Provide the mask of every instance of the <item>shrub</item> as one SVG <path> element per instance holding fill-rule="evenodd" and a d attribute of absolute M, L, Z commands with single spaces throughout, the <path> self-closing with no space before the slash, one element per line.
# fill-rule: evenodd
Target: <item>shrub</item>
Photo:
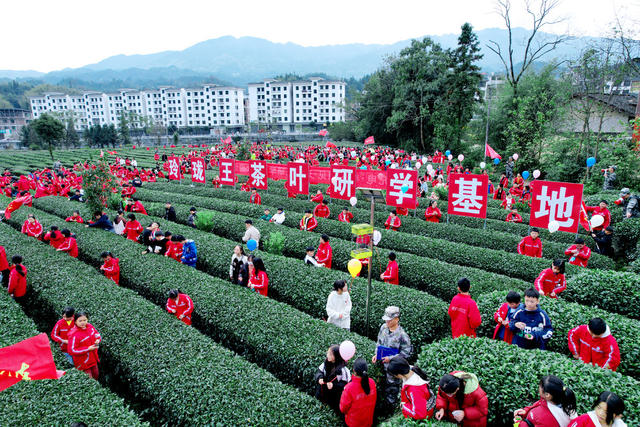
<path fill-rule="evenodd" d="M 281 232 L 271 232 L 268 237 L 268 238 L 264 240 L 263 244 L 264 246 L 264 250 L 272 254 L 277 255 L 283 255 L 284 242 L 285 238 Z"/>
<path fill-rule="evenodd" d="M 393 427 L 402 426 L 419 427 L 417 426 L 426 427 L 456 427 L 457 425 L 449 422 L 443 421 L 438 421 L 434 419 L 428 420 L 416 420 L 409 418 L 405 418 L 402 414 L 398 414 L 380 424 L 381 427 Z"/>
<path fill-rule="evenodd" d="M 487 393 L 489 400 L 489 426 L 513 426 L 513 410 L 525 407 L 538 400 L 538 385 L 541 377 L 550 374 L 559 376 L 576 394 L 579 415 L 589 411 L 593 402 L 602 391 L 609 390 L 621 395 L 625 402 L 624 421 L 630 425 L 640 425 L 640 382 L 632 378 L 579 362 L 556 353 L 534 350 L 529 351 L 504 343 L 485 338 L 473 338 L 461 337 L 454 340 L 447 339 L 423 347 L 417 363 L 431 379 L 431 384 L 437 384 L 441 376 L 455 370 L 461 370 L 476 374 L 483 390 Z"/>
<path fill-rule="evenodd" d="M 197 229 L 203 231 L 207 232 L 211 232 L 213 228 L 213 212 L 203 211 L 205 212 L 198 212 L 198 213 L 195 219 L 195 224 Z"/>
<path fill-rule="evenodd" d="M 567 282 L 567 289 L 562 294 L 563 298 L 572 301 L 628 316 L 640 320 L 640 275 L 632 273 L 607 271 L 600 271 L 596 270 L 582 273 L 570 278 Z"/>
<path fill-rule="evenodd" d="M 615 231 L 613 235 L 613 245 L 619 255 L 624 257 L 627 261 L 633 261 L 638 255 L 637 250 L 637 246 L 640 240 L 640 218 L 631 218 L 620 222 L 615 225 Z"/>

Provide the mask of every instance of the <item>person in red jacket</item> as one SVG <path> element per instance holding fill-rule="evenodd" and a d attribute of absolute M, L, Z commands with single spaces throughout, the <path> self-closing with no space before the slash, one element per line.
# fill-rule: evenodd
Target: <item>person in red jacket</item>
<path fill-rule="evenodd" d="M 50 231 L 45 234 L 42 241 L 48 242 L 53 248 L 58 249 L 64 242 L 64 237 L 59 230 L 57 226 L 51 226 Z"/>
<path fill-rule="evenodd" d="M 592 231 L 597 232 L 606 229 L 606 227 L 610 225 L 611 221 L 611 215 L 608 209 L 608 204 L 606 200 L 601 200 L 598 206 L 586 206 L 586 211 L 592 213 L 592 215 L 598 215 L 603 216 L 604 220 L 603 224 L 597 227 L 593 227 Z"/>
<path fill-rule="evenodd" d="M 252 263 L 254 268 L 252 272 L 247 286 L 262 295 L 266 297 L 268 294 L 268 276 L 263 262 L 261 258 L 255 258 Z"/>
<path fill-rule="evenodd" d="M 26 278 L 27 272 L 26 266 L 22 265 L 23 259 L 21 255 L 14 255 L 12 258 L 10 267 L 11 271 L 9 275 L 8 290 L 9 295 L 15 298 L 21 298 L 26 294 L 27 286 Z"/>
<path fill-rule="evenodd" d="M 425 219 L 428 223 L 429 222 L 439 223 L 442 216 L 442 214 L 440 210 L 437 206 L 437 201 L 435 200 L 431 200 L 428 207 L 425 211 Z"/>
<path fill-rule="evenodd" d="M 166 306 L 167 311 L 174 314 L 177 318 L 187 325 L 191 325 L 192 321 L 192 315 L 194 308 L 193 302 L 191 298 L 177 289 L 169 290 Z"/>
<path fill-rule="evenodd" d="M 588 325 L 579 325 L 568 332 L 568 343 L 569 349 L 575 358 L 585 363 L 616 371 L 620 363 L 620 353 L 616 339 L 612 335 L 608 326 L 604 320 L 600 318 L 594 318 L 589 321 Z"/>
<path fill-rule="evenodd" d="M 394 252 L 390 252 L 388 256 L 389 261 L 387 265 L 386 269 L 380 276 L 381 280 L 387 283 L 395 285 L 399 285 L 399 269 L 398 264 L 396 260 L 396 255 Z"/>
<path fill-rule="evenodd" d="M 557 259 L 552 262 L 552 267 L 542 271 L 534 283 L 535 288 L 542 295 L 546 295 L 556 299 L 558 294 L 562 292 L 566 289 L 566 281 L 564 273 L 565 271 L 565 265 L 564 260 Z"/>
<path fill-rule="evenodd" d="M 565 255 L 570 256 L 569 264 L 583 267 L 587 267 L 588 262 L 591 255 L 591 249 L 585 245 L 584 239 L 580 237 L 577 237 L 574 242 L 574 244 L 565 250 Z"/>
<path fill-rule="evenodd" d="M 312 199 L 311 197 L 311 201 L 316 203 L 319 204 L 323 202 L 324 198 L 323 194 L 321 190 L 318 190 L 316 194 Z"/>
<path fill-rule="evenodd" d="M 125 226 L 124 234 L 126 234 L 126 238 L 133 241 L 138 241 L 138 236 L 142 233 L 143 229 L 141 225 L 136 219 L 135 214 L 131 213 L 127 215 L 128 220 Z"/>
<path fill-rule="evenodd" d="M 481 325 L 481 316 L 477 305 L 470 295 L 470 282 L 467 278 L 463 278 L 458 281 L 458 293 L 452 300 L 448 309 L 448 313 L 451 320 L 452 337 L 456 338 L 463 335 L 472 337 L 476 337 L 476 329 Z"/>
<path fill-rule="evenodd" d="M 177 239 L 180 236 L 172 236 L 170 240 L 167 241 L 167 248 L 165 254 L 165 256 L 173 259 L 181 263 L 181 259 L 183 251 L 183 243 Z M 165 237 L 167 239 L 166 234 L 170 232 L 165 232 Z"/>
<path fill-rule="evenodd" d="M 500 185 L 498 185 L 498 186 L 496 189 L 493 194 L 493 200 L 504 200 L 506 197 L 506 192 L 502 186 Z"/>
<path fill-rule="evenodd" d="M 512 195 L 511 194 L 507 194 L 505 198 L 502 201 L 501 205 L 500 205 L 503 209 L 510 210 L 515 202 L 515 201 Z"/>
<path fill-rule="evenodd" d="M 66 218 L 65 221 L 68 222 L 76 222 L 82 224 L 84 223 L 84 221 L 82 217 L 80 215 L 79 211 L 73 211 L 72 215 L 71 216 Z"/>
<path fill-rule="evenodd" d="M 104 273 L 107 278 L 113 281 L 118 285 L 119 285 L 120 274 L 119 259 L 114 257 L 112 253 L 108 251 L 106 251 L 101 254 L 101 258 L 103 259 L 103 264 L 100 268 Z"/>
<path fill-rule="evenodd" d="M 368 376 L 368 367 L 366 361 L 362 358 L 357 358 L 354 362 L 351 382 L 346 385 L 341 396 L 340 403 L 340 410 L 345 416 L 345 424 L 349 427 L 371 427 L 373 424 L 374 411 L 377 397 L 376 385 L 374 380 Z"/>
<path fill-rule="evenodd" d="M 21 231 L 24 234 L 26 234 L 31 237 L 34 237 L 40 240 L 42 237 L 43 229 L 42 225 L 38 222 L 33 214 L 28 214 L 27 219 L 23 224 Z"/>
<path fill-rule="evenodd" d="M 325 234 L 323 234 L 320 239 L 320 243 L 317 250 L 316 257 L 318 263 L 323 264 L 325 268 L 331 269 L 332 261 L 332 249 L 329 243 L 329 237 Z"/>
<path fill-rule="evenodd" d="M 62 313 L 62 317 L 54 326 L 50 334 L 53 341 L 59 343 L 61 351 L 62 351 L 69 363 L 73 365 L 73 358 L 69 353 L 67 348 L 68 342 L 68 334 L 74 326 L 74 319 L 75 309 L 72 307 L 66 307 Z"/>
<path fill-rule="evenodd" d="M 324 200 L 314 208 L 313 213 L 315 217 L 328 218 L 330 215 L 330 210 L 328 206 L 327 207 L 327 202 L 328 201 Z"/>
<path fill-rule="evenodd" d="M 353 213 L 351 213 L 347 207 L 344 207 L 338 217 L 338 221 L 348 223 L 350 223 L 353 218 Z"/>
<path fill-rule="evenodd" d="M 440 379 L 439 388 L 437 395 L 435 419 L 440 420 L 445 419 L 455 423 L 462 427 L 487 427 L 488 405 L 488 399 L 486 393 L 483 391 L 475 374 L 459 371 L 455 371 L 445 375 Z"/>
<path fill-rule="evenodd" d="M 436 395 L 430 389 L 427 375 L 419 368 L 411 365 L 401 356 L 395 356 L 391 360 L 387 368 L 387 373 L 397 378 L 402 380 L 401 397 L 401 406 L 404 417 L 419 420 L 432 419 L 436 405 Z"/>
<path fill-rule="evenodd" d="M 2 277 L 2 288 L 7 288 L 8 287 L 10 272 L 10 268 L 9 264 L 7 260 L 6 251 L 4 247 L 0 244 L 0 274 Z"/>
<path fill-rule="evenodd" d="M 539 229 L 535 227 L 530 230 L 530 235 L 523 238 L 519 244 L 517 249 L 519 254 L 532 257 L 536 257 L 541 258 L 542 256 L 543 245 L 541 240 L 539 237 Z"/>
<path fill-rule="evenodd" d="M 561 379 L 553 375 L 548 375 L 541 378 L 539 385 L 539 400 L 530 406 L 514 411 L 514 426 L 523 427 L 531 426 L 529 425 L 544 427 L 566 427 L 576 415 L 576 398 L 572 390 L 564 385 Z M 527 423 L 528 420 L 531 424 Z"/>
<path fill-rule="evenodd" d="M 95 327 L 88 322 L 88 314 L 85 312 L 75 312 L 74 319 L 75 326 L 68 332 L 68 343 L 67 348 L 70 354 L 73 358 L 74 365 L 77 369 L 86 373 L 92 378 L 97 379 L 99 375 L 98 365 L 99 361 L 98 350 L 98 346 L 101 341 L 101 336 Z"/>
<path fill-rule="evenodd" d="M 594 403 L 593 408 L 594 410 L 582 415 L 578 417 L 569 424 L 569 427 L 599 427 L 603 426 L 614 427 L 626 427 L 627 425 L 621 420 L 625 409 L 625 405 L 622 399 L 617 395 L 609 391 L 605 391 L 600 394 L 598 398 Z"/>
<path fill-rule="evenodd" d="M 143 205 L 137 198 L 133 198 L 133 203 L 130 202 L 125 208 L 125 212 L 126 211 L 134 213 L 139 213 L 144 215 L 148 215 L 147 211 Z"/>
<path fill-rule="evenodd" d="M 522 216 L 518 213 L 517 208 L 513 207 L 507 216 L 505 220 L 507 222 L 521 223 L 524 221 L 523 220 Z"/>
<path fill-rule="evenodd" d="M 306 210 L 304 215 L 300 222 L 300 230 L 305 231 L 312 231 L 316 228 L 318 224 L 317 221 L 311 212 L 311 210 Z"/>
<path fill-rule="evenodd" d="M 251 204 L 261 205 L 261 197 L 260 195 L 255 188 L 252 188 L 251 191 L 250 200 L 249 200 Z"/>
<path fill-rule="evenodd" d="M 387 230 L 392 229 L 390 230 L 398 231 L 401 225 L 401 221 L 399 217 L 397 216 L 397 212 L 395 209 L 390 212 L 390 214 L 385 223 L 385 227 Z"/>
<path fill-rule="evenodd" d="M 512 342 L 513 334 L 509 327 L 509 323 L 513 318 L 513 316 L 518 309 L 524 309 L 524 306 L 521 302 L 521 295 L 515 291 L 510 291 L 507 295 L 506 300 L 494 314 L 494 319 L 497 324 L 494 331 L 493 339 L 498 339 L 511 344 Z"/>
<path fill-rule="evenodd" d="M 77 243 L 75 238 L 68 229 L 64 229 L 60 232 L 64 239 L 63 243 L 57 248 L 57 251 L 67 252 L 71 257 L 78 258 L 78 250 Z"/>

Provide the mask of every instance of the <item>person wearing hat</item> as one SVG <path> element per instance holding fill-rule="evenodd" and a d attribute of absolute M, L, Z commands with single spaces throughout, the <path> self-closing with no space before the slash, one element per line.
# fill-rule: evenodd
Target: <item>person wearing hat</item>
<path fill-rule="evenodd" d="M 372 363 L 381 362 L 386 372 L 391 359 L 394 355 L 398 354 L 407 359 L 411 358 L 412 350 L 412 346 L 411 341 L 408 335 L 400 325 L 399 319 L 400 315 L 399 307 L 395 306 L 388 306 L 382 319 L 385 323 L 381 325 L 377 340 L 377 352 L 372 358 Z M 387 372 L 385 387 L 386 400 L 388 404 L 393 405 L 397 402 L 401 384 L 401 380 L 392 375 Z M 378 353 L 382 354 L 387 353 L 387 355 L 378 360 Z"/>
<path fill-rule="evenodd" d="M 620 193 L 620 199 L 615 204 L 621 205 L 623 213 L 623 220 L 630 218 L 636 218 L 640 217 L 640 205 L 638 202 L 638 195 L 632 195 L 629 188 L 623 188 Z"/>
<path fill-rule="evenodd" d="M 614 253 L 612 246 L 612 241 L 614 229 L 610 225 L 603 230 L 596 233 L 592 231 L 591 235 L 596 243 L 595 251 L 600 254 L 605 256 L 612 257 Z"/>
<path fill-rule="evenodd" d="M 285 217 L 284 208 L 280 207 L 277 210 L 276 214 L 273 215 L 269 221 L 270 222 L 277 224 L 283 224 L 286 218 Z"/>
<path fill-rule="evenodd" d="M 575 240 L 574 244 L 565 250 L 565 255 L 570 256 L 569 262 L 571 265 L 575 265 L 583 267 L 587 267 L 588 262 L 591 255 L 591 249 L 585 245 L 584 239 L 578 236 Z"/>
<path fill-rule="evenodd" d="M 615 171 L 616 167 L 614 165 L 610 165 L 608 169 L 604 171 L 604 175 L 603 190 L 605 191 L 614 189 L 616 181 L 617 180 Z"/>

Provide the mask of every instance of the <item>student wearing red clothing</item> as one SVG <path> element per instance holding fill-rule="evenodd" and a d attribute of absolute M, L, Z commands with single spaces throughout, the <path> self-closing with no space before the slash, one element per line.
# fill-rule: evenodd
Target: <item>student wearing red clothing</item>
<path fill-rule="evenodd" d="M 26 277 L 27 271 L 26 267 L 22 265 L 23 259 L 21 255 L 13 255 L 11 262 L 8 286 L 8 291 L 9 295 L 15 298 L 22 298 L 26 294 L 27 286 Z"/>
<path fill-rule="evenodd" d="M 530 406 L 514 411 L 514 425 L 521 427 L 527 427 L 531 425 L 538 427 L 567 427 L 572 419 L 576 417 L 576 398 L 572 390 L 564 385 L 561 379 L 553 375 L 549 375 L 542 377 L 539 386 L 539 400 Z"/>
<path fill-rule="evenodd" d="M 585 245 L 584 239 L 578 236 L 575 240 L 574 244 L 565 250 L 565 255 L 570 256 L 569 264 L 583 267 L 587 267 L 588 262 L 591 255 L 591 249 Z"/>
<path fill-rule="evenodd" d="M 316 206 L 313 211 L 314 216 L 324 218 L 328 218 L 330 215 L 330 210 L 328 206 L 327 207 L 327 202 L 328 201 L 324 200 Z"/>
<path fill-rule="evenodd" d="M 67 348 L 68 342 L 68 334 L 74 326 L 74 319 L 75 309 L 72 307 L 66 307 L 62 313 L 62 317 L 54 326 L 50 334 L 53 341 L 59 343 L 61 351 L 62 351 L 69 363 L 73 365 L 73 359 L 69 353 Z"/>
<path fill-rule="evenodd" d="M 242 183 L 240 187 L 240 191 L 247 192 L 248 192 L 252 189 L 251 188 L 249 185 L 249 181 Z M 236 178 L 237 180 L 237 177 Z"/>
<path fill-rule="evenodd" d="M 506 192 L 502 186 L 500 185 L 498 185 L 498 186 L 496 189 L 493 194 L 493 200 L 504 200 L 506 197 Z"/>
<path fill-rule="evenodd" d="M 488 399 L 486 393 L 483 391 L 475 374 L 459 371 L 455 371 L 445 375 L 440 379 L 439 386 L 439 390 L 437 394 L 435 419 L 440 420 L 444 419 L 456 423 L 462 427 L 487 427 L 488 405 Z"/>
<path fill-rule="evenodd" d="M 347 207 L 344 207 L 342 211 L 339 215 L 338 217 L 338 221 L 348 223 L 350 223 L 353 218 L 353 214 L 351 213 Z"/>
<path fill-rule="evenodd" d="M 442 214 L 440 210 L 437 206 L 437 201 L 435 200 L 431 200 L 428 207 L 425 211 L 425 219 L 428 223 L 429 222 L 439 223 L 442 216 Z"/>
<path fill-rule="evenodd" d="M 385 223 L 385 227 L 387 230 L 392 229 L 390 230 L 398 231 L 401 225 L 401 221 L 399 217 L 397 216 L 397 212 L 395 209 L 390 212 L 390 214 Z"/>
<path fill-rule="evenodd" d="M 2 287 L 7 289 L 9 281 L 10 271 L 9 264 L 7 260 L 5 248 L 0 244 L 0 274 L 2 277 Z"/>
<path fill-rule="evenodd" d="M 505 198 L 502 201 L 501 205 L 500 205 L 503 209 L 510 210 L 515 202 L 511 194 L 507 194 Z"/>
<path fill-rule="evenodd" d="M 539 237 L 539 229 L 535 227 L 531 228 L 530 235 L 523 238 L 519 244 L 517 249 L 519 254 L 532 257 L 537 257 L 541 258 L 542 256 L 543 245 L 541 240 Z"/>
<path fill-rule="evenodd" d="M 430 390 L 427 375 L 419 368 L 411 365 L 401 356 L 395 356 L 391 360 L 387 368 L 387 373 L 397 378 L 402 380 L 401 397 L 401 406 L 404 417 L 419 420 L 432 419 L 436 405 L 436 395 Z"/>
<path fill-rule="evenodd" d="M 78 258 L 78 250 L 77 243 L 75 238 L 68 229 L 64 229 L 60 232 L 64 238 L 63 243 L 56 250 L 68 253 L 71 257 Z"/>
<path fill-rule="evenodd" d="M 49 243 L 53 248 L 57 249 L 64 243 L 65 239 L 59 230 L 57 226 L 51 226 L 50 231 L 45 234 L 43 238 L 44 241 Z"/>
<path fill-rule="evenodd" d="M 509 327 L 509 322 L 512 320 L 515 313 L 518 309 L 524 309 L 524 305 L 521 302 L 521 295 L 515 291 L 510 291 L 507 295 L 506 300 L 494 314 L 494 320 L 497 324 L 494 331 L 493 338 L 512 344 L 513 334 Z"/>
<path fill-rule="evenodd" d="M 569 427 L 599 427 L 603 426 L 612 427 L 625 427 L 628 425 L 622 421 L 622 417 L 625 407 L 623 400 L 617 395 L 609 391 L 605 391 L 600 394 L 598 398 L 594 403 L 593 408 L 594 410 L 582 415 L 578 417 L 569 424 Z"/>
<path fill-rule="evenodd" d="M 181 259 L 183 251 L 183 243 L 177 239 L 180 236 L 171 236 L 171 240 L 167 239 L 167 243 L 165 255 L 167 257 L 169 257 L 181 263 Z M 165 238 L 167 238 L 166 236 L 169 232 L 165 232 Z"/>
<path fill-rule="evenodd" d="M 373 420 L 377 394 L 375 381 L 368 376 L 368 367 L 366 361 L 361 358 L 354 360 L 352 380 L 346 385 L 341 396 L 340 403 L 340 410 L 345 416 L 345 424 L 349 427 L 369 427 L 373 425 Z"/>
<path fill-rule="evenodd" d="M 249 279 L 248 287 L 254 290 L 260 294 L 266 297 L 268 293 L 268 278 L 264 264 L 261 258 L 255 258 L 252 263 L 254 268 L 252 273 Z"/>
<path fill-rule="evenodd" d="M 332 261 L 332 249 L 329 243 L 329 237 L 325 234 L 323 234 L 320 239 L 320 243 L 317 250 L 316 257 L 318 263 L 323 264 L 325 268 L 331 269 Z"/>
<path fill-rule="evenodd" d="M 594 318 L 590 320 L 588 325 L 581 325 L 569 331 L 568 336 L 568 345 L 571 352 L 575 358 L 585 363 L 616 371 L 620 363 L 620 353 L 616 339 L 611 334 L 609 327 L 603 319 L 599 318 Z"/>
<path fill-rule="evenodd" d="M 463 335 L 472 337 L 476 337 L 476 329 L 481 325 L 481 316 L 477 305 L 470 295 L 470 282 L 467 278 L 463 278 L 458 281 L 458 294 L 453 297 L 448 310 L 448 314 L 451 319 L 452 337 L 456 338 Z"/>
<path fill-rule="evenodd" d="M 564 260 L 557 259 L 552 262 L 552 267 L 542 271 L 534 283 L 536 289 L 542 295 L 546 295 L 552 298 L 557 298 L 557 294 L 561 293 L 566 289 L 565 268 Z"/>
<path fill-rule="evenodd" d="M 177 318 L 187 325 L 191 325 L 192 321 L 192 314 L 194 307 L 192 299 L 187 295 L 181 292 L 177 289 L 169 290 L 166 306 L 167 311 L 174 314 Z"/>
<path fill-rule="evenodd" d="M 68 343 L 67 348 L 69 353 L 73 358 L 74 365 L 77 369 L 86 373 L 92 378 L 97 379 L 99 375 L 98 365 L 99 361 L 98 350 L 98 346 L 101 341 L 101 336 L 94 326 L 88 323 L 88 314 L 84 312 L 75 312 L 74 319 L 75 326 L 68 332 Z"/>
<path fill-rule="evenodd" d="M 610 225 L 611 221 L 611 215 L 608 209 L 608 204 L 606 200 L 601 200 L 598 206 L 586 206 L 586 211 L 592 213 L 592 215 L 598 215 L 603 216 L 604 220 L 603 224 L 597 227 L 593 227 L 593 231 L 597 232 L 606 229 L 606 227 Z"/>
<path fill-rule="evenodd" d="M 120 270 L 119 263 L 119 259 L 114 257 L 111 252 L 106 251 L 101 254 L 101 258 L 103 259 L 103 264 L 100 268 L 104 273 L 107 278 L 113 281 L 119 286 Z"/>
<path fill-rule="evenodd" d="M 382 280 L 386 283 L 397 285 L 399 285 L 399 268 L 396 259 L 396 255 L 394 252 L 390 252 L 388 256 L 389 261 L 387 265 L 386 269 L 380 276 L 381 280 Z"/>
<path fill-rule="evenodd" d="M 255 188 L 252 188 L 251 191 L 250 200 L 249 200 L 251 204 L 261 205 L 261 197 L 260 195 Z"/>
<path fill-rule="evenodd" d="M 72 215 L 71 216 L 66 218 L 65 221 L 68 222 L 76 222 L 82 224 L 84 223 L 84 221 L 82 217 L 80 215 L 79 211 L 73 211 Z"/>
<path fill-rule="evenodd" d="M 143 229 L 141 225 L 136 219 L 135 214 L 131 213 L 127 215 L 128 220 L 125 226 L 124 233 L 126 234 L 126 238 L 133 241 L 138 241 L 138 236 L 142 233 Z"/>
<path fill-rule="evenodd" d="M 145 214 L 143 215 L 148 215 L 146 210 L 142 203 L 136 198 L 133 198 L 133 202 L 134 202 L 130 209 L 131 212 Z"/>
<path fill-rule="evenodd" d="M 397 207 L 399 208 L 396 208 L 397 215 L 402 216 L 408 216 L 408 208 L 401 207 Z"/>
<path fill-rule="evenodd" d="M 312 199 L 311 197 L 311 201 L 319 204 L 323 202 L 324 198 L 323 194 L 321 190 L 318 190 L 316 194 Z"/>
<path fill-rule="evenodd" d="M 521 215 L 520 215 L 515 207 L 513 207 L 507 216 L 505 221 L 507 222 L 522 223 L 523 219 Z"/>
<path fill-rule="evenodd" d="M 317 221 L 311 212 L 311 210 L 306 210 L 304 215 L 300 222 L 300 230 L 305 231 L 312 231 L 316 228 L 318 224 Z"/>
<path fill-rule="evenodd" d="M 43 229 L 42 225 L 38 222 L 33 214 L 28 214 L 27 219 L 23 224 L 21 231 L 23 234 L 27 234 L 28 236 L 33 237 L 40 239 L 42 238 Z"/>

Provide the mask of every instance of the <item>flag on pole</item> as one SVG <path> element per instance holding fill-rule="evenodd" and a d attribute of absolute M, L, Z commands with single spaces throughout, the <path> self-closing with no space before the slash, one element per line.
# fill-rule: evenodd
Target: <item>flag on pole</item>
<path fill-rule="evenodd" d="M 591 231 L 591 226 L 584 201 L 583 200 L 581 205 L 580 212 L 580 216 L 579 221 L 583 228 L 588 231 Z"/>
<path fill-rule="evenodd" d="M 29 193 L 27 195 L 20 197 L 17 198 L 10 202 L 6 209 L 5 210 L 4 214 L 7 220 L 11 218 L 11 212 L 18 210 L 20 207 L 32 197 Z"/>
<path fill-rule="evenodd" d="M 328 130 L 327 129 L 323 129 L 319 131 L 319 136 L 323 136 L 323 137 L 327 135 L 328 134 Z"/>
<path fill-rule="evenodd" d="M 502 158 L 495 150 L 488 145 L 488 143 L 485 143 L 485 156 L 489 156 L 492 160 L 493 159 L 497 158 L 501 160 Z"/>
<path fill-rule="evenodd" d="M 337 149 L 337 146 L 333 143 L 329 141 L 327 141 L 325 145 L 325 148 Z"/>
<path fill-rule="evenodd" d="M 373 144 L 375 143 L 374 138 L 373 136 L 368 136 L 364 141 L 364 145 L 368 145 Z"/>

